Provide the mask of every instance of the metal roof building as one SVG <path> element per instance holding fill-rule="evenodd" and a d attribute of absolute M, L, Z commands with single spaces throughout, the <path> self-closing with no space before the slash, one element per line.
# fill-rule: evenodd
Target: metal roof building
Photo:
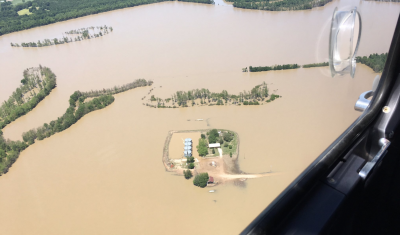
<path fill-rule="evenodd" d="M 209 148 L 220 148 L 220 146 L 221 148 L 220 143 L 212 143 L 214 144 L 209 144 Z"/>
<path fill-rule="evenodd" d="M 192 155 L 191 148 L 192 150 L 192 139 L 190 138 L 186 138 L 184 144 L 184 156 L 187 157 L 191 157 Z"/>
<path fill-rule="evenodd" d="M 192 155 L 192 154 L 191 150 L 186 150 L 188 151 L 184 151 L 184 156 L 187 157 L 191 157 Z"/>

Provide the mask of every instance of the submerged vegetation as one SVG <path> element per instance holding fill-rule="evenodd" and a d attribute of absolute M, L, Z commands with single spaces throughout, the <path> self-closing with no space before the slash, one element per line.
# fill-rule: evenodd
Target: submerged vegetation
<path fill-rule="evenodd" d="M 193 175 L 191 171 L 189 170 L 185 170 L 183 171 L 185 179 L 190 179 Z"/>
<path fill-rule="evenodd" d="M 67 43 L 75 42 L 103 36 L 113 31 L 113 28 L 106 25 L 102 26 L 83 28 L 75 30 L 71 30 L 67 32 L 64 33 L 70 36 L 68 39 L 68 36 L 63 36 L 62 38 L 46 39 L 42 41 L 25 43 L 23 41 L 21 44 L 15 43 L 11 43 L 12 48 L 13 47 L 42 47 Z"/>
<path fill-rule="evenodd" d="M 276 11 L 300 10 L 304 10 L 311 9 L 317 7 L 323 6 L 333 0 L 287 0 L 271 1 L 267 0 L 262 1 L 256 0 L 233 0 L 233 6 L 238 8 L 253 9 L 259 10 Z"/>
<path fill-rule="evenodd" d="M 306 64 L 301 67 L 305 68 L 320 67 L 322 67 L 329 66 L 329 62 L 325 62 L 321 63 L 316 63 L 310 64 Z"/>
<path fill-rule="evenodd" d="M 177 1 L 190 2 L 198 3 L 209 4 L 215 4 L 213 0 L 179 0 Z"/>
<path fill-rule="evenodd" d="M 40 66 L 39 67 L 26 69 L 23 73 L 23 78 L 21 81 L 22 84 L 12 93 L 8 100 L 4 101 L 0 107 L 0 129 L 3 129 L 7 125 L 21 116 L 25 115 L 27 113 L 37 106 L 38 103 L 50 94 L 51 90 L 56 87 L 56 76 L 49 68 Z"/>
<path fill-rule="evenodd" d="M 64 114 L 56 120 L 54 120 L 49 123 L 45 123 L 40 127 L 22 133 L 23 141 L 12 141 L 4 139 L 2 129 L 6 125 L 2 124 L 0 130 L 0 175 L 6 173 L 11 165 L 15 162 L 18 157 L 20 152 L 27 148 L 30 145 L 34 144 L 36 140 L 42 140 L 51 136 L 68 128 L 85 115 L 93 111 L 104 108 L 114 102 L 114 98 L 112 95 L 131 89 L 139 87 L 152 85 L 152 81 L 147 81 L 144 79 L 137 79 L 136 81 L 122 86 L 115 86 L 114 88 L 85 92 L 76 91 L 70 97 L 69 102 L 69 106 Z M 55 87 L 56 83 L 55 76 L 49 68 L 39 66 L 40 70 L 30 69 L 24 71 L 24 78 L 21 82 L 24 84 L 1 106 L 2 115 L 2 120 L 7 122 L 0 122 L 7 124 L 14 120 L 13 118 L 18 116 L 16 114 L 24 114 L 35 107 L 38 102 L 44 98 L 44 95 L 49 93 L 51 89 Z M 43 88 L 27 102 L 23 98 L 19 99 L 16 98 L 21 97 L 22 91 L 32 92 L 32 89 L 38 89 L 40 83 Z M 43 77 L 38 77 L 38 73 L 32 71 L 40 71 Z M 42 97 L 39 101 L 39 97 Z"/>
<path fill-rule="evenodd" d="M 198 105 L 206 105 L 210 106 L 217 105 L 259 105 L 264 103 L 268 103 L 276 99 L 282 97 L 274 94 L 270 95 L 266 82 L 256 86 L 249 91 L 243 91 L 236 95 L 230 94 L 225 90 L 219 93 L 210 92 L 208 89 L 196 89 L 188 91 L 178 91 L 169 98 L 163 99 L 153 96 L 149 99 L 149 103 L 142 103 L 148 107 L 159 108 L 171 108 L 186 107 Z"/>
<path fill-rule="evenodd" d="M 243 73 L 244 72 L 258 72 L 269 71 L 278 70 L 297 69 L 303 67 L 303 68 L 320 67 L 329 66 L 329 62 L 324 62 L 320 63 L 306 64 L 302 66 L 300 66 L 297 64 L 289 64 L 270 66 L 261 66 L 255 67 L 249 66 L 249 70 L 246 68 L 248 67 L 242 68 Z"/>
<path fill-rule="evenodd" d="M 263 66 L 255 67 L 249 66 L 249 71 L 246 66 L 246 68 L 242 68 L 243 73 L 244 72 L 258 72 L 275 70 L 296 69 L 301 67 L 303 68 L 322 67 L 329 66 L 329 62 L 321 62 L 323 63 L 318 63 L 306 64 L 302 66 L 300 66 L 297 64 L 288 64 L 272 66 Z M 356 61 L 359 63 L 365 64 L 374 70 L 374 72 L 382 72 L 384 68 L 387 59 L 388 53 L 384 53 L 380 54 L 375 53 L 370 55 L 367 57 L 368 56 L 359 57 L 361 56 L 356 57 Z"/>
<path fill-rule="evenodd" d="M 375 54 L 370 54 L 367 58 L 367 56 L 360 57 L 356 57 L 356 61 L 360 63 L 364 64 L 371 68 L 376 72 L 378 73 L 383 71 L 385 64 L 387 59 L 388 53 L 384 53 L 380 54 L 374 53 Z"/>
<path fill-rule="evenodd" d="M 252 72 L 270 71 L 273 70 L 279 70 L 296 69 L 301 67 L 297 64 L 284 64 L 284 65 L 268 66 L 264 66 L 255 67 L 249 66 L 249 71 Z M 247 72 L 247 67 L 246 70 Z"/>

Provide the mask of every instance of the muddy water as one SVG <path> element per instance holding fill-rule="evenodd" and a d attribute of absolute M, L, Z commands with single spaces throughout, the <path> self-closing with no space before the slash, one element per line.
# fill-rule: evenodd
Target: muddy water
<path fill-rule="evenodd" d="M 99 89 L 129 82 L 137 78 L 154 79 L 154 95 L 167 99 L 174 91 L 203 87 L 215 91 L 227 90 L 233 93 L 248 90 L 264 81 L 283 98 L 262 106 L 243 107 L 227 106 L 200 107 L 180 109 L 153 109 L 143 106 L 141 99 L 151 88 L 139 88 L 117 95 L 114 103 L 105 109 L 91 113 L 67 130 L 35 144 L 24 151 L 8 173 L 0 178 L 0 219 L 4 234 L 180 234 L 188 233 L 225 234 L 238 233 L 256 216 L 358 116 L 353 107 L 358 95 L 371 87 L 375 74 L 367 66 L 359 65 L 354 80 L 349 77 L 330 78 L 327 68 L 302 69 L 251 74 L 241 72 L 241 68 L 248 66 L 294 63 L 302 64 L 326 61 L 327 52 L 329 20 L 335 6 L 346 6 L 350 1 L 334 2 L 310 11 L 286 12 L 263 12 L 187 3 L 169 2 L 120 10 L 37 28 L 0 37 L 0 100 L 6 99 L 22 79 L 22 69 L 40 64 L 50 67 L 58 77 L 58 87 L 31 112 L 4 129 L 6 138 L 19 139 L 22 132 L 52 120 L 63 114 L 68 105 L 68 97 L 76 90 Z M 164 142 L 168 131 L 201 129 L 218 128 L 237 131 L 241 141 L 239 162 L 242 170 L 249 173 L 257 173 L 271 170 L 282 173 L 274 176 L 247 180 L 245 188 L 227 184 L 218 187 L 217 193 L 211 194 L 179 176 L 165 172 L 161 159 Z M 359 55 L 388 51 L 395 24 L 400 8 L 399 4 L 354 1 L 363 16 L 363 32 Z M 113 26 L 114 32 L 99 39 L 45 48 L 10 48 L 10 42 L 21 42 L 56 37 L 66 30 L 104 24 Z M 201 118 L 210 122 L 203 122 L 186 121 Z"/>

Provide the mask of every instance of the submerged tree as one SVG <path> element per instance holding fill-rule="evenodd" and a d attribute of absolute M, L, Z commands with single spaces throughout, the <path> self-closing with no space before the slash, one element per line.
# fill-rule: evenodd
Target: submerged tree
<path fill-rule="evenodd" d="M 185 170 L 183 171 L 185 179 L 189 179 L 193 176 L 191 171 L 189 170 Z"/>

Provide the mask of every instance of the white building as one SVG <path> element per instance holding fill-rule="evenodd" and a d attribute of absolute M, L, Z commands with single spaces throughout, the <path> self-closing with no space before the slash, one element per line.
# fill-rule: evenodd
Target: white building
<path fill-rule="evenodd" d="M 220 143 L 212 143 L 214 144 L 209 144 L 209 148 L 220 148 L 220 146 L 221 148 Z"/>

